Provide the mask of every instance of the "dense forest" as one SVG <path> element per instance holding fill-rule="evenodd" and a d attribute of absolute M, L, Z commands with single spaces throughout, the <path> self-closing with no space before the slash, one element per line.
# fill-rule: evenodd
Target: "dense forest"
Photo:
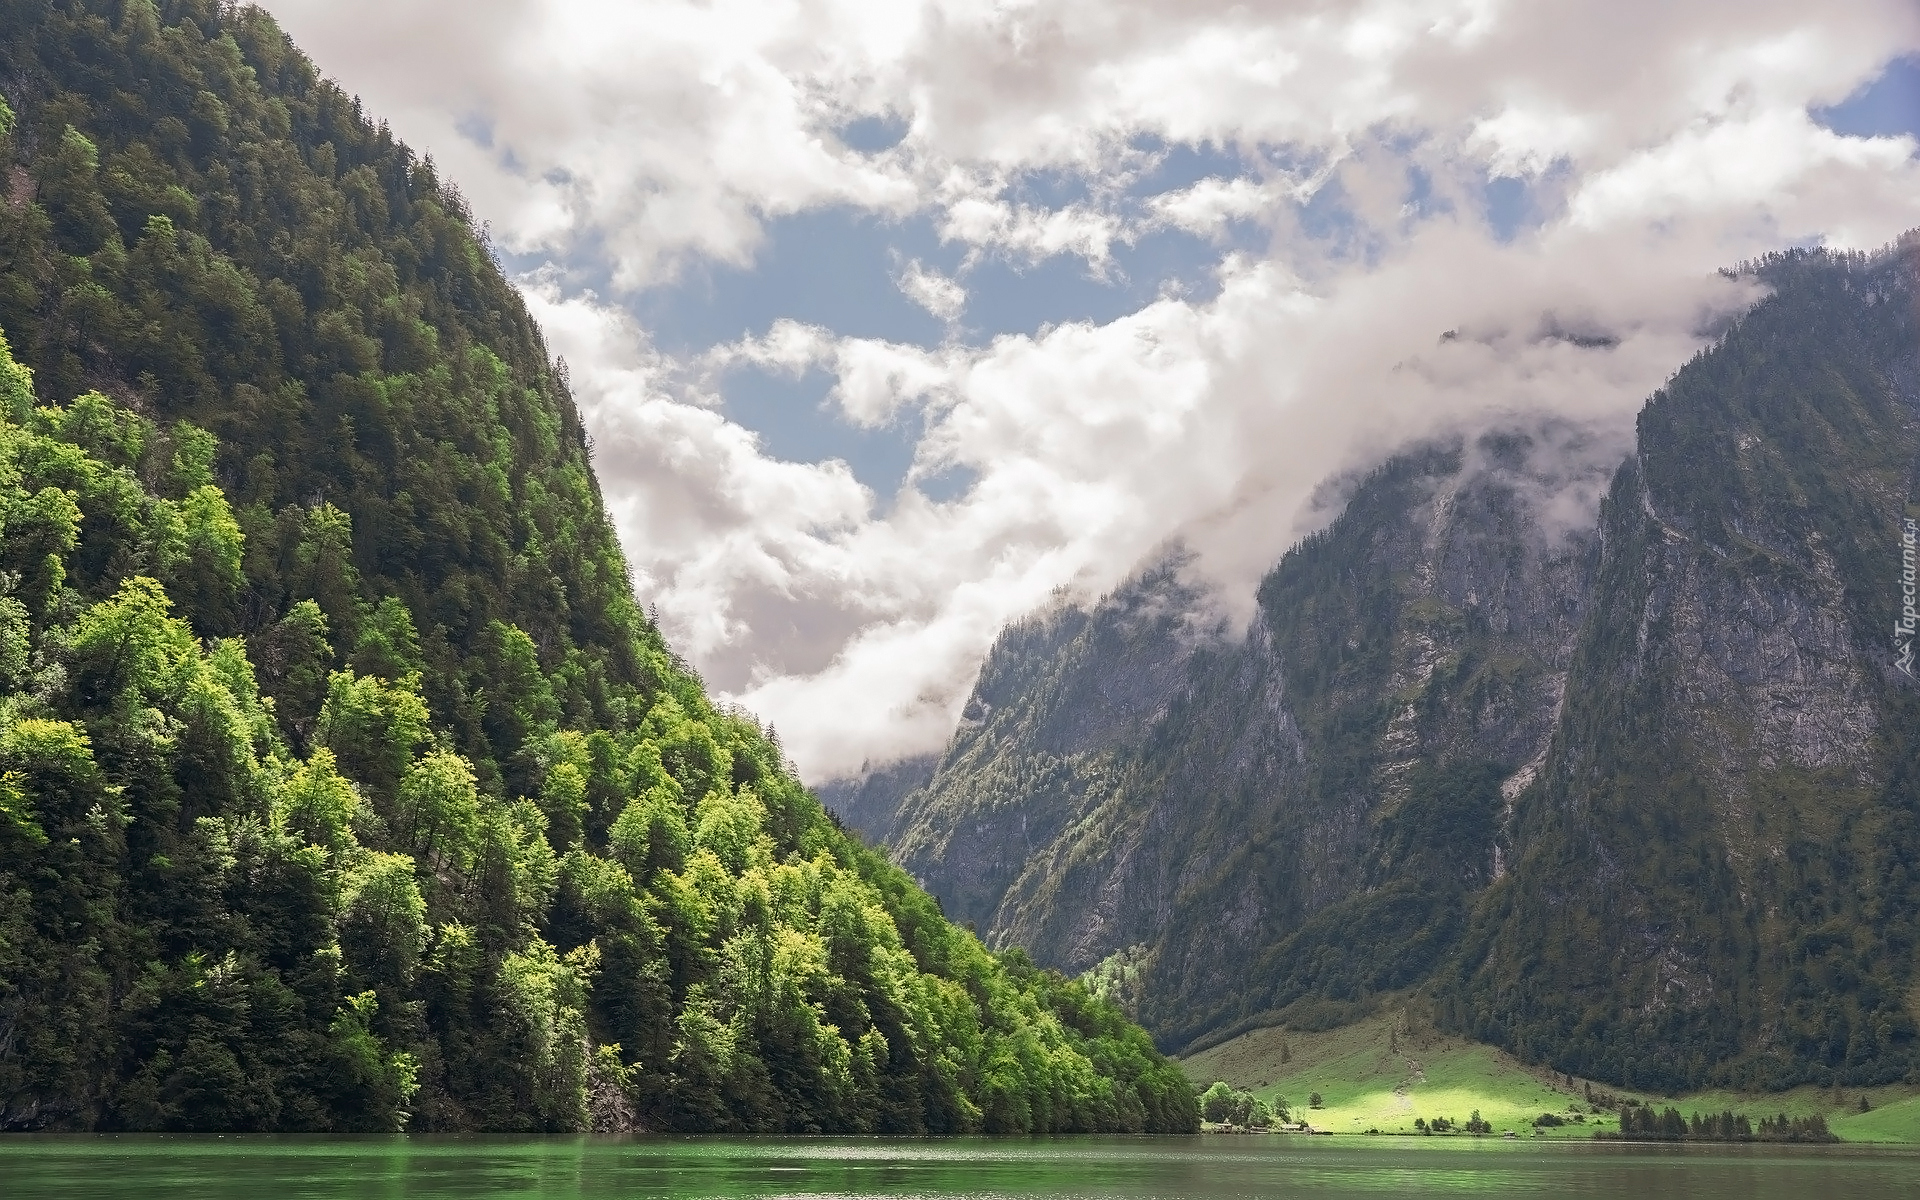
<path fill-rule="evenodd" d="M 591 447 L 559 371 L 454 188 L 316 71 L 263 12 L 204 0 L 22 0 L 0 16 L 0 445 L 0 1128 L 201 1130 L 594 1129 L 925 1133 L 1196 1129 L 1193 1090 L 1116 1007 L 1016 951 L 992 955 L 884 858 L 841 830 L 786 767 L 772 733 L 711 703 L 638 606 L 591 473 Z"/>

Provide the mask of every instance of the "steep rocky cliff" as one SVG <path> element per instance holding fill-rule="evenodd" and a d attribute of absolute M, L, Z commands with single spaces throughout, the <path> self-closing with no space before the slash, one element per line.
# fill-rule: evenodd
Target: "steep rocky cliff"
<path fill-rule="evenodd" d="M 937 763 L 914 761 L 871 774 L 856 785 L 823 789 L 823 799 L 870 837 L 884 843 L 908 870 L 940 880 L 938 894 L 950 918 L 988 929 L 1003 898 L 1035 855 L 1044 852 L 1112 788 L 1120 758 L 1165 714 L 1196 649 L 1219 639 L 1220 631 L 1189 616 L 1204 597 L 1179 579 L 1177 564 L 1167 563 L 1145 572 L 1089 611 L 1065 605 L 1008 628 L 985 665 L 948 751 Z M 1061 959 L 1050 945 L 1042 953 Z"/>
<path fill-rule="evenodd" d="M 1243 631 L 1222 626 L 1173 560 L 1146 571 L 1087 611 L 1066 607 L 1008 629 L 984 667 L 961 728 L 928 782 L 879 822 L 863 808 L 864 828 L 933 889 L 952 915 L 1077 971 L 1133 946 L 1148 946 L 1142 1012 L 1173 1043 L 1323 991 L 1288 967 L 1279 943 L 1356 920 L 1412 922 L 1396 936 L 1426 963 L 1458 933 L 1456 914 L 1438 899 L 1490 881 L 1499 866 L 1493 813 L 1500 784 L 1536 765 L 1546 747 L 1593 545 L 1589 533 L 1551 528 L 1541 499 L 1590 481 L 1593 465 L 1569 478 L 1561 461 L 1580 431 L 1552 427 L 1407 454 L 1355 484 L 1338 519 L 1285 558 L 1261 590 L 1259 616 Z M 1464 821 L 1469 842 L 1422 895 L 1372 895 L 1444 827 Z M 1372 988 L 1406 982 L 1406 957 L 1379 972 L 1319 955 L 1317 972 Z M 1591 445 L 1573 451 L 1576 462 L 1595 463 Z M 1270 979 L 1258 991 L 1248 987 L 1250 969 Z"/>
<path fill-rule="evenodd" d="M 1665 1087 L 1718 1078 L 1754 1085 L 1897 1080 L 1911 1068 L 1916 855 L 1920 853 L 1920 711 L 1912 678 L 1897 666 L 1903 542 L 1920 462 L 1920 399 L 1911 254 L 1871 258 L 1794 254 L 1760 268 L 1775 294 L 1650 401 L 1639 419 L 1638 452 L 1618 472 L 1600 518 L 1601 553 L 1562 715 L 1541 777 L 1516 807 L 1514 876 L 1478 912 L 1472 946 L 1443 987 L 1459 1021 L 1571 1069 Z"/>
<path fill-rule="evenodd" d="M 1356 485 L 1337 520 L 1287 554 L 1259 589 L 1259 613 L 1244 632 L 1209 625 L 1175 565 L 1149 570 L 1091 609 L 1055 611 L 1009 630 L 990 657 L 962 728 L 924 786 L 861 819 L 955 913 L 1061 967 L 1129 980 L 1123 992 L 1166 1046 L 1188 1046 L 1267 1021 L 1328 1024 L 1382 992 L 1416 987 L 1448 1023 L 1563 1067 L 1649 1085 L 1900 1077 L 1908 1068 L 1914 713 L 1910 680 L 1895 668 L 1901 525 L 1914 484 L 1916 371 L 1911 267 L 1893 251 L 1871 258 L 1796 253 L 1754 267 L 1774 292 L 1648 403 L 1632 446 L 1551 422 L 1402 454 Z"/>

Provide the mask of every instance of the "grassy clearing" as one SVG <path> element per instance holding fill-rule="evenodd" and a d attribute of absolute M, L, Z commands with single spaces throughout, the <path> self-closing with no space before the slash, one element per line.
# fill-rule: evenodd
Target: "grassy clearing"
<path fill-rule="evenodd" d="M 1621 1090 L 1527 1066 L 1496 1048 L 1438 1033 L 1397 1011 L 1383 1013 L 1343 1028 L 1321 1032 L 1261 1029 L 1181 1060 L 1182 1068 L 1199 1087 L 1218 1079 L 1251 1091 L 1270 1104 L 1280 1099 L 1317 1129 L 1340 1133 L 1415 1134 L 1414 1120 L 1441 1117 L 1462 1126 L 1476 1109 L 1499 1136 L 1509 1131 L 1526 1138 L 1589 1138 L 1596 1129 L 1618 1129 L 1617 1116 L 1597 1109 L 1587 1097 L 1613 1094 L 1692 1114 L 1733 1110 L 1757 1120 L 1763 1115 L 1823 1113 L 1834 1132 L 1847 1141 L 1920 1143 L 1920 1088 L 1892 1087 L 1865 1090 L 1872 1112 L 1858 1112 L 1861 1090 L 1797 1089 L 1787 1093 L 1749 1094 L 1718 1091 L 1675 1097 Z M 1567 1124 L 1538 1130 L 1532 1123 L 1544 1112 L 1560 1116 Z M 1309 1096 L 1318 1091 L 1323 1107 L 1308 1110 Z"/>
<path fill-rule="evenodd" d="M 1900 1089 L 1908 1094 L 1896 1095 L 1893 1089 L 1875 1089 L 1887 1092 L 1873 1111 L 1863 1114 L 1851 1114 L 1837 1118 L 1830 1118 L 1830 1125 L 1839 1136 L 1848 1141 L 1896 1143 L 1920 1143 L 1920 1095 L 1911 1094 L 1911 1089 Z"/>

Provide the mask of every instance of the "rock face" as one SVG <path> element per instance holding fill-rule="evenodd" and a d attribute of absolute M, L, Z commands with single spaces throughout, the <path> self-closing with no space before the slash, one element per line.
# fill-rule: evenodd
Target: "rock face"
<path fill-rule="evenodd" d="M 1648 403 L 1639 420 L 1638 451 L 1618 472 L 1598 523 L 1603 547 L 1560 721 L 1538 783 L 1522 797 L 1512 836 L 1518 855 L 1512 879 L 1481 904 L 1470 945 L 1448 979 L 1458 1020 L 1570 1068 L 1661 1087 L 1711 1078 L 1755 1086 L 1896 1080 L 1912 1069 L 1915 878 L 1920 875 L 1920 710 L 1912 677 L 1897 666 L 1904 523 L 1914 512 L 1920 415 L 1911 239 L 1907 255 L 1786 257 L 1762 268 L 1776 293 Z"/>
<path fill-rule="evenodd" d="M 941 757 L 936 754 L 925 754 L 907 758 L 875 768 L 870 767 L 859 777 L 833 781 L 815 788 L 816 795 L 842 823 L 875 843 L 881 840 L 906 796 L 929 780 Z"/>
<path fill-rule="evenodd" d="M 1156 947 L 1143 1006 L 1170 1040 L 1259 1015 L 1274 1004 L 1242 987 L 1250 964 L 1272 975 L 1275 941 L 1361 902 L 1444 819 L 1409 797 L 1437 771 L 1474 783 L 1463 803 L 1485 827 L 1430 891 L 1436 898 L 1492 879 L 1496 852 L 1492 813 L 1499 786 L 1545 753 L 1595 539 L 1543 528 L 1540 500 L 1605 472 L 1591 465 L 1573 479 L 1543 473 L 1575 430 L 1549 429 L 1405 455 L 1359 483 L 1333 525 L 1288 556 L 1262 588 L 1259 616 L 1241 632 L 1205 616 L 1204 596 L 1182 580 L 1178 558 L 1145 571 L 1086 612 L 1065 607 L 1009 629 L 988 659 L 955 740 L 926 783 L 881 821 L 865 798 L 887 785 L 883 774 L 844 794 L 844 812 L 936 891 L 950 914 L 1077 972 L 1135 944 Z M 1422 898 L 1419 906 L 1452 927 L 1457 917 Z"/>
<path fill-rule="evenodd" d="M 821 789 L 824 800 L 868 836 L 886 844 L 907 870 L 940 880 L 938 895 L 951 919 L 990 928 L 1000 904 L 1034 856 L 1053 846 L 1081 815 L 1088 801 L 1110 791 L 1116 761 L 1165 715 L 1197 648 L 1219 641 L 1222 631 L 1190 616 L 1204 596 L 1180 580 L 1177 562 L 1149 569 L 1089 612 L 1066 606 L 1006 629 L 986 663 L 949 749 L 936 763 L 908 762 L 895 772 L 874 772 L 859 784 Z M 917 770 L 921 777 L 890 810 L 873 801 Z"/>
<path fill-rule="evenodd" d="M 1337 1022 L 1382 992 L 1416 987 L 1447 1022 L 1568 1070 L 1650 1086 L 1897 1078 L 1908 1070 L 1915 830 L 1915 692 L 1895 664 L 1901 537 L 1920 441 L 1911 261 L 1891 252 L 1873 258 L 1796 254 L 1756 267 L 1775 291 L 1647 404 L 1631 446 L 1576 428 L 1542 424 L 1403 454 L 1356 484 L 1337 520 L 1287 554 L 1260 587 L 1258 614 L 1244 631 L 1219 624 L 1173 560 L 1145 571 L 1091 609 L 1062 608 L 1008 629 L 988 659 L 960 730 L 918 787 L 850 815 L 963 919 L 1070 972 L 1124 957 L 1138 1014 L 1169 1048 L 1193 1046 L 1263 1022 Z"/>

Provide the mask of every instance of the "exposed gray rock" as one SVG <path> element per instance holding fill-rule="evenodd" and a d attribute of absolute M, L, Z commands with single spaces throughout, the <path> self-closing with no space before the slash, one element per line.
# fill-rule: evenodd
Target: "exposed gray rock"
<path fill-rule="evenodd" d="M 1901 522 L 1920 493 L 1920 372 L 1912 267 L 1894 255 L 1786 256 L 1758 268 L 1777 291 L 1649 401 L 1633 437 L 1550 422 L 1406 452 L 1355 485 L 1333 524 L 1288 553 L 1263 584 L 1250 628 L 1221 630 L 1171 560 L 1086 609 L 1064 607 L 1008 629 L 984 667 L 966 719 L 924 784 L 900 795 L 883 835 L 896 857 L 958 916 L 1068 972 L 1123 965 L 1129 1003 L 1168 1048 L 1197 1045 L 1259 1022 L 1340 1020 L 1383 991 L 1419 987 L 1444 1023 L 1592 1077 L 1664 1086 L 1890 1080 L 1920 1069 L 1920 1027 L 1907 1007 L 1920 914 L 1920 699 L 1890 647 Z"/>

